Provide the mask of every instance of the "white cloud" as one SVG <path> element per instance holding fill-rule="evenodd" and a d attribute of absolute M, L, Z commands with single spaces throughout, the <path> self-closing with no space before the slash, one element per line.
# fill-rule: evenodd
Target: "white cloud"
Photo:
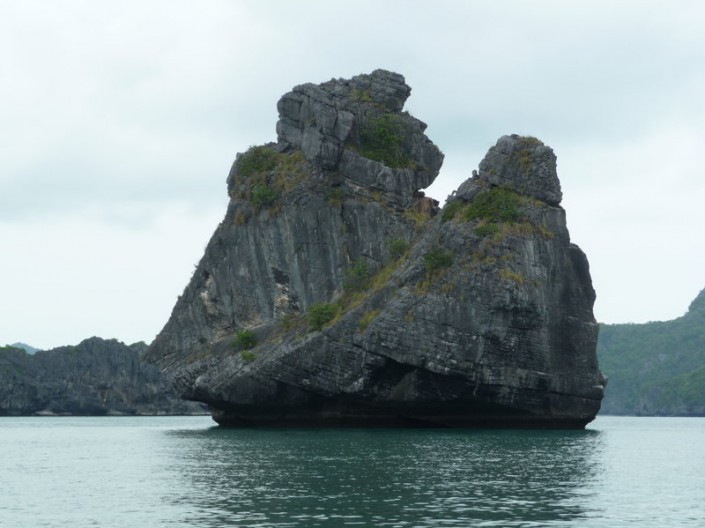
<path fill-rule="evenodd" d="M 361 0 L 354 5 L 318 0 L 299 2 L 153 0 L 149 2 L 42 1 L 0 2 L 0 63 L 4 69 L 0 92 L 0 242 L 3 252 L 0 285 L 7 306 L 0 319 L 0 342 L 22 340 L 42 346 L 56 346 L 95 333 L 131 340 L 150 339 L 166 320 L 169 305 L 179 293 L 225 207 L 225 178 L 236 152 L 275 139 L 276 101 L 296 84 L 346 77 L 381 67 L 402 72 L 414 90 L 406 108 L 428 124 L 428 135 L 447 154 L 444 169 L 428 193 L 441 201 L 466 178 L 501 134 L 534 134 L 556 150 L 571 234 L 589 257 L 598 294 L 596 317 L 606 321 L 662 319 L 678 316 L 703 285 L 703 251 L 697 241 L 697 226 L 702 225 L 702 148 L 705 137 L 705 36 L 702 31 L 705 7 L 696 1 L 576 1 L 385 1 Z M 145 264 L 134 255 L 152 255 Z M 179 272 L 155 273 L 166 266 Z"/>
<path fill-rule="evenodd" d="M 0 306 L 0 336 L 10 342 L 13 336 L 42 348 L 78 343 L 84 338 L 96 335 L 107 338 L 116 337 L 128 343 L 140 340 L 151 341 L 168 317 L 177 297 L 183 290 L 214 228 L 221 219 L 221 212 L 200 212 L 183 205 L 168 208 L 136 231 L 128 220 L 146 213 L 136 208 L 131 210 L 99 211 L 54 219 L 47 218 L 19 225 L 0 223 L 0 239 L 5 250 L 0 263 L 4 301 Z"/>
<path fill-rule="evenodd" d="M 699 226 L 705 225 L 705 210 L 701 205 L 705 190 L 705 182 L 702 178 L 705 156 L 702 151 L 702 134 L 678 123 L 663 123 L 652 135 L 638 139 L 629 144 L 576 147 L 566 151 L 559 161 L 559 171 L 564 189 L 564 206 L 568 213 L 568 221 L 573 241 L 579 244 L 589 257 L 593 279 L 598 296 L 595 311 L 599 320 L 610 322 L 640 322 L 671 319 L 683 314 L 690 302 L 705 284 L 705 246 L 700 243 Z"/>

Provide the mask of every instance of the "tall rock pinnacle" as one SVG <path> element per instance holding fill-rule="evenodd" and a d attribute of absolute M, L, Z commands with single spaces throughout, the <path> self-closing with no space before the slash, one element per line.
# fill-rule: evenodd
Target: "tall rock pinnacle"
<path fill-rule="evenodd" d="M 298 86 L 278 101 L 277 143 L 254 147 L 237 157 L 227 181 L 231 201 L 193 277 L 146 357 L 160 366 L 183 397 L 210 404 L 215 420 L 224 425 L 382 425 L 584 427 L 598 412 L 605 382 L 598 368 L 595 351 L 598 328 L 591 311 L 595 297 L 586 256 L 569 239 L 553 151 L 534 138 L 504 135 L 481 162 L 477 175 L 463 183 L 443 208 L 420 192 L 437 177 L 444 156 L 424 134 L 426 125 L 402 110 L 411 90 L 400 74 L 379 70 L 366 75 Z"/>

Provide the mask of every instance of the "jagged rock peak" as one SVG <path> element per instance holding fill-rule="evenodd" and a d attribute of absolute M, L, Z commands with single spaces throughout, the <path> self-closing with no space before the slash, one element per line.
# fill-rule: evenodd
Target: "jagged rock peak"
<path fill-rule="evenodd" d="M 369 74 L 362 74 L 355 76 L 348 80 L 344 79 L 333 79 L 320 85 L 320 89 L 330 93 L 336 98 L 356 102 L 369 102 L 380 106 L 392 112 L 401 112 L 405 103 L 411 92 L 411 87 L 406 84 L 404 75 L 382 69 L 378 69 Z"/>
<path fill-rule="evenodd" d="M 284 95 L 278 103 L 279 119 L 277 129 L 279 141 L 287 141 L 296 146 L 300 146 L 299 136 L 288 127 L 293 124 L 297 130 L 318 125 L 330 132 L 338 126 L 338 132 L 349 132 L 345 125 L 350 124 L 350 114 L 358 114 L 361 106 L 374 106 L 381 110 L 398 113 L 402 111 L 404 104 L 412 91 L 401 74 L 379 69 L 369 74 L 362 74 L 349 79 L 335 79 L 319 84 L 308 83 L 297 86 L 290 92 Z M 344 118 L 341 123 L 329 122 L 328 117 Z M 345 140 L 344 136 L 338 136 L 339 140 Z"/>
<path fill-rule="evenodd" d="M 552 205 L 558 205 L 562 199 L 562 194 L 556 168 L 556 157 L 551 148 L 545 145 L 539 140 L 533 137 L 513 134 L 503 136 L 497 141 L 496 145 L 490 148 L 484 159 L 480 162 L 478 178 L 493 185 L 508 187 L 520 193 L 532 196 Z"/>
<path fill-rule="evenodd" d="M 401 110 L 410 90 L 400 75 L 379 70 L 352 79 L 297 86 L 279 100 L 278 143 L 256 147 L 237 157 L 228 179 L 230 205 L 170 318 L 145 355 L 159 366 L 182 397 L 208 403 L 217 422 L 227 425 L 384 425 L 582 427 L 598 412 L 605 384 L 595 354 L 598 327 L 591 309 L 595 300 L 586 255 L 569 240 L 553 151 L 534 138 L 504 136 L 479 165 L 479 174 L 465 182 L 439 215 L 434 203 L 419 192 L 435 179 L 444 156 L 424 134 L 425 124 Z"/>
<path fill-rule="evenodd" d="M 13 348 L 0 348 L 0 415 L 65 414 L 84 415 L 127 414 L 182 414 L 203 413 L 202 407 L 181 400 L 165 385 L 165 381 L 155 367 L 142 362 L 141 357 L 147 346 L 141 342 L 128 346 L 117 340 L 91 337 L 75 345 L 59 347 L 30 355 Z"/>
<path fill-rule="evenodd" d="M 403 195 L 408 195 L 431 184 L 437 175 L 443 160 L 443 155 L 424 134 L 426 124 L 401 110 L 411 91 L 402 75 L 384 70 L 377 70 L 369 74 L 359 75 L 349 79 L 336 79 L 320 84 L 302 84 L 283 96 L 278 103 L 279 119 L 276 127 L 278 138 L 277 147 L 282 150 L 300 150 L 308 162 L 324 170 L 337 170 L 346 177 L 368 187 L 373 187 Z"/>

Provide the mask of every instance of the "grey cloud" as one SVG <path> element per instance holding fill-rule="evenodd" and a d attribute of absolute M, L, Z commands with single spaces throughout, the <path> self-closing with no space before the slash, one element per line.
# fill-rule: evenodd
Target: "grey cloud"
<path fill-rule="evenodd" d="M 705 7 L 701 2 L 599 1 L 481 1 L 361 0 L 353 4 L 318 0 L 304 2 L 212 1 L 199 3 L 170 0 L 107 2 L 68 0 L 53 3 L 25 0 L 0 3 L 0 61 L 3 65 L 3 82 L 0 86 L 0 224 L 17 245 L 26 231 L 41 241 L 43 225 L 68 216 L 119 224 L 134 234 L 140 231 L 146 247 L 167 254 L 153 226 L 163 212 L 179 206 L 217 218 L 226 198 L 224 180 L 236 153 L 275 138 L 276 101 L 296 84 L 354 75 L 381 67 L 402 72 L 414 90 L 406 108 L 429 125 L 428 135 L 446 153 L 445 166 L 429 194 L 441 200 L 467 176 L 498 137 L 508 133 L 534 134 L 555 149 L 568 203 L 570 227 L 589 254 L 597 285 L 605 284 L 597 305 L 621 307 L 609 313 L 611 320 L 627 317 L 628 308 L 614 299 L 634 295 L 639 281 L 652 280 L 658 270 L 644 261 L 628 278 L 622 268 L 611 263 L 603 233 L 619 231 L 595 216 L 592 201 L 605 192 L 615 196 L 604 216 L 619 223 L 620 201 L 645 201 L 642 181 L 663 181 L 664 173 L 678 172 L 679 177 L 660 184 L 659 192 L 667 203 L 682 200 L 674 189 L 687 186 L 693 196 L 701 196 L 702 141 L 705 136 L 705 35 L 702 31 Z M 671 290 L 681 292 L 678 300 L 661 291 L 658 310 L 682 302 L 682 293 L 702 278 L 692 266 L 672 280 Z M 663 209 L 653 228 L 653 237 L 667 239 L 674 212 Z M 145 284 L 134 286 L 147 292 L 158 286 L 177 295 L 183 284 Z M 677 217 L 686 230 L 703 222 L 692 213 Z M 126 236 L 114 242 L 116 255 L 133 253 Z M 702 264 L 702 254 L 689 247 L 681 257 Z M 121 320 L 108 301 L 100 308 L 112 322 Z M 638 238 L 626 220 L 620 236 Z M 86 280 L 104 281 L 98 269 Z M 111 282 L 129 281 L 129 277 L 111 276 Z M 32 337 L 7 336 L 8 343 Z M 630 286 L 619 293 L 615 288 L 620 282 Z"/>

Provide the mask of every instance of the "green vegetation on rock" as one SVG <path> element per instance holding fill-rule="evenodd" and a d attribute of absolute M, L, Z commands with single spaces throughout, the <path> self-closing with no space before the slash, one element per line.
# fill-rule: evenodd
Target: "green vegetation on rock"
<path fill-rule="evenodd" d="M 451 251 L 436 247 L 428 251 L 424 256 L 424 265 L 427 271 L 432 273 L 451 266 L 453 262 L 453 254 Z"/>
<path fill-rule="evenodd" d="M 148 359 L 170 370 L 184 396 L 196 395 L 213 407 L 216 419 L 224 425 L 243 423 L 281 424 L 282 416 L 298 417 L 322 425 L 360 411 L 360 419 L 399 416 L 401 423 L 422 423 L 432 417 L 433 425 L 466 426 L 488 419 L 500 426 L 584 425 L 597 412 L 602 391 L 594 354 L 596 335 L 592 311 L 593 292 L 583 255 L 569 245 L 561 211 L 547 209 L 558 204 L 560 189 L 549 148 L 531 150 L 540 172 L 532 169 L 533 180 L 517 176 L 519 164 L 510 154 L 525 147 L 506 135 L 478 166 L 482 170 L 455 192 L 456 215 L 441 225 L 436 202 L 422 194 L 437 175 L 444 156 L 424 134 L 425 125 L 402 110 L 410 89 L 401 75 L 378 70 L 369 77 L 300 85 L 281 99 L 276 143 L 239 158 L 228 178 L 230 198 L 226 221 L 218 226 L 198 267 L 210 274 L 196 274 L 148 353 Z M 245 366 L 246 355 L 218 338 L 223 330 L 242 320 L 257 322 L 256 360 Z M 499 184 L 518 191 L 525 218 L 517 219 L 502 200 L 489 203 L 501 210 L 478 210 L 469 222 L 465 216 Z M 544 221 L 562 237 L 550 243 L 521 240 L 522 228 Z M 479 237 L 472 232 L 483 223 L 492 224 L 497 236 Z M 552 196 L 541 211 L 528 196 Z M 294 390 L 271 391 L 282 379 Z M 527 287 L 520 288 L 506 281 L 521 282 L 520 272 L 526 274 Z M 219 297 L 203 294 L 214 283 Z M 532 287 L 538 276 L 546 289 Z M 349 98 L 356 88 L 360 103 Z M 311 397 L 297 398 L 299 388 Z M 364 101 L 370 88 L 374 101 Z"/>
<path fill-rule="evenodd" d="M 460 199 L 456 199 L 448 202 L 443 209 L 441 215 L 441 222 L 448 222 L 459 217 L 466 222 L 479 222 L 474 231 L 478 236 L 492 236 L 501 231 L 501 227 L 526 222 L 526 207 L 529 199 L 506 187 L 492 187 L 479 193 L 468 203 Z"/>
<path fill-rule="evenodd" d="M 514 282 L 518 285 L 523 285 L 526 281 L 524 275 L 507 267 L 505 267 L 500 270 L 499 274 L 502 279 L 506 281 Z"/>
<path fill-rule="evenodd" d="M 237 178 L 231 191 L 232 195 L 248 201 L 258 210 L 266 208 L 274 208 L 276 212 L 279 197 L 291 191 L 301 183 L 309 178 L 306 160 L 301 152 L 281 153 L 269 146 L 252 147 L 238 158 L 237 167 Z"/>
<path fill-rule="evenodd" d="M 490 222 L 482 222 L 472 231 L 477 235 L 483 237 L 488 237 L 496 235 L 501 230 L 498 224 Z"/>
<path fill-rule="evenodd" d="M 408 251 L 409 247 L 409 242 L 403 239 L 394 239 L 389 242 L 390 255 L 392 259 L 397 259 L 401 257 Z"/>
<path fill-rule="evenodd" d="M 372 321 L 381 313 L 381 309 L 375 309 L 365 313 L 361 318 L 358 325 L 360 332 L 364 332 Z"/>
<path fill-rule="evenodd" d="M 492 239 L 496 242 L 507 236 L 528 236 L 537 234 L 549 239 L 555 236 L 544 224 L 531 222 L 527 213 L 529 208 L 542 206 L 540 201 L 518 193 L 506 187 L 499 186 L 487 188 L 478 193 L 468 202 L 461 199 L 453 199 L 446 204 L 441 213 L 441 222 L 446 222 L 458 219 L 474 223 L 473 232 L 478 236 Z"/>
<path fill-rule="evenodd" d="M 256 355 L 253 351 L 249 350 L 242 350 L 241 352 L 241 356 L 243 360 L 244 363 L 249 363 L 255 360 L 256 359 Z"/>
<path fill-rule="evenodd" d="M 413 224 L 418 229 L 422 228 L 431 218 L 431 215 L 428 213 L 413 209 L 407 209 L 403 214 L 404 218 Z"/>
<path fill-rule="evenodd" d="M 336 304 L 329 304 L 319 303 L 313 305 L 309 308 L 307 316 L 309 324 L 312 330 L 320 331 L 328 323 L 335 319 L 339 311 L 339 306 Z"/>
<path fill-rule="evenodd" d="M 463 212 L 463 216 L 465 221 L 482 220 L 492 223 L 513 223 L 522 220 L 524 215 L 524 209 L 522 197 L 516 192 L 504 187 L 493 187 L 477 195 L 468 205 Z"/>
<path fill-rule="evenodd" d="M 275 169 L 279 160 L 280 154 L 269 146 L 252 146 L 245 153 L 241 155 L 238 161 L 238 170 L 240 177 L 247 178 L 255 174 L 271 171 Z"/>
<path fill-rule="evenodd" d="M 423 262 L 426 272 L 423 280 L 416 284 L 415 293 L 418 295 L 427 295 L 432 285 L 444 277 L 449 268 L 453 265 L 454 255 L 452 251 L 444 249 L 440 247 L 434 247 L 425 253 L 423 257 Z"/>
<path fill-rule="evenodd" d="M 255 347 L 257 343 L 257 340 L 255 335 L 252 331 L 248 330 L 243 330 L 237 332 L 234 339 L 232 343 L 233 348 L 243 351 L 251 349 Z"/>
<path fill-rule="evenodd" d="M 367 288 L 369 284 L 369 280 L 371 276 L 371 271 L 368 264 L 364 259 L 360 258 L 354 262 L 352 266 L 346 271 L 343 283 L 344 290 L 349 291 L 358 292 Z"/>
<path fill-rule="evenodd" d="M 368 89 L 353 89 L 350 96 L 351 100 L 356 102 L 371 103 L 374 101 L 370 90 Z"/>
<path fill-rule="evenodd" d="M 441 215 L 441 221 L 446 222 L 454 219 L 458 212 L 465 206 L 465 202 L 459 199 L 455 199 L 450 201 L 446 203 L 442 210 Z"/>
<path fill-rule="evenodd" d="M 362 127 L 360 131 L 360 153 L 370 159 L 383 163 L 392 168 L 401 168 L 410 166 L 411 158 L 403 152 L 404 133 L 405 127 L 399 115 L 390 113 L 386 113 L 376 117 L 370 118 Z"/>
<path fill-rule="evenodd" d="M 265 185 L 256 185 L 252 190 L 252 195 L 251 200 L 253 204 L 256 208 L 265 208 L 270 206 L 274 204 L 276 200 L 277 196 L 275 192 L 269 187 Z"/>

